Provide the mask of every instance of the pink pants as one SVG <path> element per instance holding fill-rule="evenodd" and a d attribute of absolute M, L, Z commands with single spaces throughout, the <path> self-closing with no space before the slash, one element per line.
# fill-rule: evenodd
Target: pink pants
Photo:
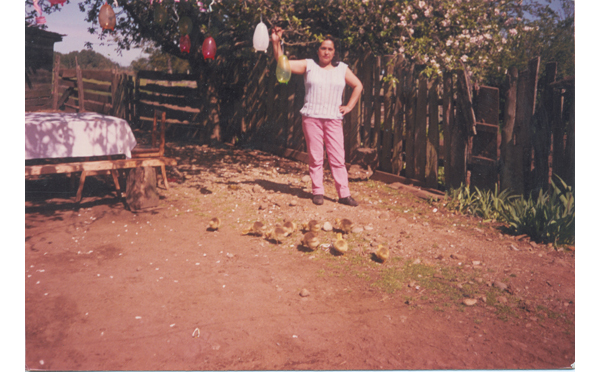
<path fill-rule="evenodd" d="M 345 158 L 344 141 L 342 119 L 328 119 L 314 118 L 303 116 L 302 125 L 309 156 L 309 171 L 312 182 L 312 191 L 313 195 L 324 195 L 323 178 L 323 165 L 324 159 L 323 144 L 325 144 L 328 156 L 331 171 L 334 179 L 337 192 L 340 198 L 344 198 L 350 196 L 348 184 L 348 176 L 345 164 Z"/>

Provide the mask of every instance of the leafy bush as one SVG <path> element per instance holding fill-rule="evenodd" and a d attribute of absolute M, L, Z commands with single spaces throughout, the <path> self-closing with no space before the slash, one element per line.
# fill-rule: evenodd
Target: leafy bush
<path fill-rule="evenodd" d="M 494 190 L 495 191 L 487 190 L 482 191 L 475 187 L 475 193 L 474 214 L 483 218 L 484 221 L 503 220 L 503 217 L 510 203 L 516 197 L 511 195 L 509 190 L 503 190 L 502 192 L 498 192 L 498 188 L 496 184 Z"/>
<path fill-rule="evenodd" d="M 575 236 L 575 197 L 571 186 L 567 186 L 563 180 L 556 176 L 557 182 L 552 181 L 548 192 L 539 191 L 536 198 L 532 193 L 527 197 L 511 195 L 507 189 L 499 193 L 497 187 L 493 190 L 480 190 L 475 186 L 475 192 L 471 192 L 469 186 L 463 185 L 458 189 L 451 189 L 447 194 L 447 208 L 463 214 L 468 214 L 481 217 L 485 221 L 495 220 L 507 223 L 510 231 L 515 234 L 527 234 L 532 240 L 547 243 L 551 242 L 555 245 L 568 244 L 574 244 Z"/>
<path fill-rule="evenodd" d="M 551 242 L 556 245 L 565 244 L 574 244 L 575 236 L 575 198 L 571 186 L 567 186 L 561 178 L 555 177 L 560 183 L 551 182 L 551 188 L 546 192 L 540 190 L 536 199 L 532 194 L 527 198 L 519 197 L 511 203 L 504 214 L 504 218 L 512 231 L 516 234 L 528 234 L 533 240 L 547 243 Z"/>
<path fill-rule="evenodd" d="M 470 191 L 470 187 L 467 185 L 461 184 L 460 188 L 456 189 L 450 189 L 447 193 L 446 197 L 448 200 L 446 204 L 446 207 L 451 210 L 455 210 L 463 214 L 473 214 L 473 210 L 475 201 L 474 195 Z"/>
<path fill-rule="evenodd" d="M 451 189 L 447 196 L 448 201 L 446 207 L 452 210 L 455 210 L 463 214 L 468 214 L 482 217 L 484 221 L 502 220 L 507 208 L 507 204 L 516 197 L 510 195 L 510 191 L 506 190 L 499 192 L 496 185 L 494 191 L 488 190 L 481 190 L 476 187 L 474 192 L 470 192 L 470 186 L 462 184 L 459 189 Z"/>

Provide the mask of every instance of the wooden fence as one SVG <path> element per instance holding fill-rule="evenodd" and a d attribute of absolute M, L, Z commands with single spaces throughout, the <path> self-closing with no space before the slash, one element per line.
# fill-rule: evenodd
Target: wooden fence
<path fill-rule="evenodd" d="M 54 77 L 52 109 L 68 112 L 81 112 L 90 111 L 122 118 L 130 120 L 132 116 L 133 104 L 132 77 L 126 73 L 115 70 L 81 70 L 77 64 L 76 69 L 60 69 L 60 56 L 56 55 L 53 70 Z"/>
<path fill-rule="evenodd" d="M 359 105 L 344 118 L 346 158 L 349 163 L 360 163 L 385 172 L 402 176 L 426 187 L 439 189 L 441 177 L 446 188 L 457 188 L 463 183 L 485 189 L 493 189 L 496 184 L 502 189 L 509 188 L 521 195 L 540 188 L 547 189 L 551 174 L 557 174 L 570 185 L 574 185 L 574 77 L 556 81 L 556 63 L 547 63 L 543 85 L 538 82 L 540 57 L 531 60 L 527 68 L 520 71 L 510 70 L 506 88 L 473 85 L 464 70 L 451 72 L 438 79 L 428 79 L 418 73 L 419 68 L 391 56 L 377 57 L 368 54 L 349 65 L 365 86 Z M 262 142 L 296 151 L 305 151 L 299 111 L 303 103 L 304 89 L 302 76 L 293 76 L 287 85 L 277 83 L 274 76 L 275 64 L 263 56 L 254 61 L 244 61 L 235 70 L 247 78 L 243 93 L 233 111 L 237 121 L 226 123 L 234 126 L 245 140 Z"/>
<path fill-rule="evenodd" d="M 574 77 L 556 81 L 556 63 L 546 64 L 543 85 L 538 81 L 540 58 L 531 59 L 526 69 L 519 71 L 513 68 L 508 71 L 506 87 L 499 88 L 473 85 L 464 70 L 450 72 L 437 79 L 429 79 L 419 73 L 419 67 L 390 56 L 378 57 L 368 54 L 348 64 L 363 83 L 364 90 L 358 105 L 344 119 L 346 160 L 407 179 L 418 185 L 434 189 L 459 187 L 463 183 L 486 189 L 499 185 L 522 195 L 539 188 L 547 189 L 550 176 L 555 173 L 574 187 Z M 134 78 L 111 71 L 60 70 L 60 88 L 54 99 L 67 110 L 89 110 L 120 116 L 140 127 L 151 120 L 154 107 L 165 109 L 171 130 L 179 128 L 202 143 L 218 140 L 242 143 L 253 143 L 294 152 L 306 152 L 299 109 L 303 106 L 304 88 L 302 76 L 293 75 L 288 84 L 279 84 L 275 77 L 275 63 L 269 55 L 257 53 L 254 58 L 227 60 L 218 57 L 199 74 L 171 74 L 141 70 Z"/>

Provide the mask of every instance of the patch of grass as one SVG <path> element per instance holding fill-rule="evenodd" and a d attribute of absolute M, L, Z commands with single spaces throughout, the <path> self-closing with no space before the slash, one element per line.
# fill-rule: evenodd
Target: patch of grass
<path fill-rule="evenodd" d="M 436 269 L 433 267 L 421 264 L 414 264 L 414 265 L 407 261 L 406 260 L 402 267 L 395 267 L 395 266 L 383 268 L 380 271 L 379 279 L 372 284 L 373 286 L 381 288 L 384 291 L 388 293 L 392 293 L 408 284 L 410 280 L 417 282 L 421 287 L 439 291 L 444 289 L 444 284 L 433 278 Z"/>
<path fill-rule="evenodd" d="M 496 313 L 501 320 L 505 322 L 509 321 L 508 320 L 516 315 L 514 311 L 510 306 L 501 304 L 498 304 L 494 307 L 496 307 Z"/>
<path fill-rule="evenodd" d="M 380 277 L 372 286 L 378 287 L 387 293 L 392 293 L 403 288 L 406 280 L 406 277 L 404 272 L 395 267 L 391 267 L 380 270 Z"/>

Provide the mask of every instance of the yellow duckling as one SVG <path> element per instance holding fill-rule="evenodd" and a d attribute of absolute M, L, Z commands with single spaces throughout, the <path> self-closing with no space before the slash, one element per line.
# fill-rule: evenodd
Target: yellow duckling
<path fill-rule="evenodd" d="M 375 252 L 375 255 L 381 263 L 383 263 L 389 258 L 390 252 L 389 254 L 389 249 L 380 244 Z"/>
<path fill-rule="evenodd" d="M 265 235 L 266 239 L 275 241 L 279 244 L 280 244 L 282 240 L 286 235 L 285 236 L 285 231 L 281 226 L 277 225 L 266 232 Z"/>
<path fill-rule="evenodd" d="M 266 226 L 260 221 L 256 221 L 253 225 L 243 231 L 242 234 L 245 235 L 249 234 L 262 236 L 264 234 L 264 230 Z"/>
<path fill-rule="evenodd" d="M 296 223 L 295 223 L 292 221 L 287 221 L 283 224 L 283 228 L 285 231 L 285 236 L 289 236 L 290 235 L 294 232 L 296 231 Z"/>
<path fill-rule="evenodd" d="M 337 235 L 337 240 L 334 241 L 333 246 L 334 250 L 341 254 L 347 253 L 348 249 L 348 245 L 347 241 L 342 238 L 342 233 L 337 232 L 339 233 L 335 234 Z"/>
<path fill-rule="evenodd" d="M 316 250 L 320 243 L 319 239 L 316 233 L 311 232 L 307 232 L 303 237 L 301 243 L 304 246 L 308 248 L 313 251 Z"/>
<path fill-rule="evenodd" d="M 336 218 L 335 222 L 339 230 L 340 230 L 347 234 L 351 232 L 353 227 L 353 222 L 348 219 L 344 218 L 345 219 Z"/>
<path fill-rule="evenodd" d="M 213 231 L 218 230 L 221 224 L 221 221 L 219 217 L 213 217 L 209 222 L 208 229 L 213 230 Z"/>
<path fill-rule="evenodd" d="M 321 227 L 320 223 L 318 221 L 314 220 L 310 220 L 308 223 L 304 224 L 303 223 L 303 227 L 304 231 L 315 232 L 315 233 L 320 231 Z"/>

